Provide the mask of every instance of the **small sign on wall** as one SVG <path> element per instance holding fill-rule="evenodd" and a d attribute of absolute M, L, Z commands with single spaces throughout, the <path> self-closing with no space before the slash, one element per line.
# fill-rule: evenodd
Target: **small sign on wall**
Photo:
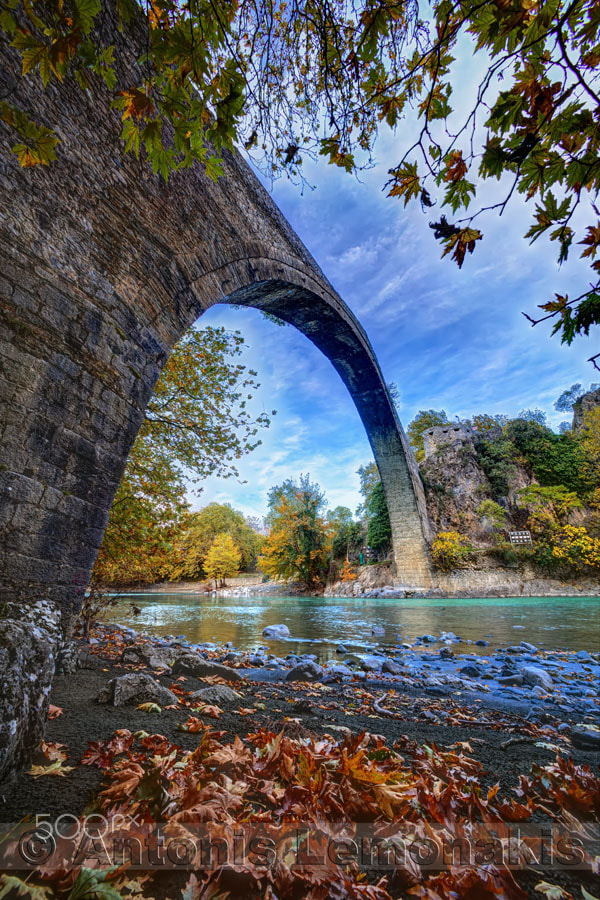
<path fill-rule="evenodd" d="M 519 531 L 513 531 L 509 532 L 509 537 L 510 541 L 513 545 L 517 545 L 532 544 L 532 539 L 530 530 L 521 530 Z"/>

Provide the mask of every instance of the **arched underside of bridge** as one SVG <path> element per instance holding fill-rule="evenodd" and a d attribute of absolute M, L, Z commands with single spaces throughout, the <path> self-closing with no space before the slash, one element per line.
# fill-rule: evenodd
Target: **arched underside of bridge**
<path fill-rule="evenodd" d="M 0 95 L 25 108 L 38 123 L 59 124 L 59 160 L 48 168 L 20 169 L 10 148 L 15 136 L 0 122 L 0 430 L 0 775 L 20 764 L 42 733 L 55 659 L 79 605 L 103 535 L 110 505 L 159 373 L 173 345 L 208 307 L 218 302 L 248 305 L 272 312 L 300 329 L 331 361 L 348 388 L 367 430 L 390 508 L 397 579 L 417 589 L 431 586 L 427 516 L 418 472 L 366 335 L 247 166 L 234 154 L 225 159 L 225 176 L 214 185 L 198 168 L 174 175 L 167 186 L 132 156 L 124 157 L 119 140 L 120 123 L 105 97 L 90 104 L 73 83 L 41 89 L 37 75 L 21 79 L 18 57 L 1 44 Z M 134 57 L 111 21 L 107 21 L 123 87 L 134 82 Z"/>

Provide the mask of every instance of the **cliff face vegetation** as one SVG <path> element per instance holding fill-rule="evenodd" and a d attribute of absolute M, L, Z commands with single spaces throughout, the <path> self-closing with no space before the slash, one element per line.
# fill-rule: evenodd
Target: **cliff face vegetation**
<path fill-rule="evenodd" d="M 422 430 L 413 442 L 426 492 L 428 509 L 436 539 L 433 546 L 434 562 L 446 572 L 467 566 L 479 566 L 495 560 L 499 563 L 531 562 L 548 574 L 591 574 L 600 570 L 600 389 L 595 389 L 581 396 L 573 406 L 573 421 L 562 425 L 559 434 L 546 427 L 544 415 L 539 411 L 526 411 L 514 420 L 484 416 L 468 423 L 451 423 L 444 413 L 421 413 L 422 420 L 436 423 Z M 531 531 L 532 543 L 517 550 L 509 541 L 509 531 L 526 530 Z"/>
<path fill-rule="evenodd" d="M 492 481 L 483 467 L 491 468 L 481 442 L 471 436 L 439 444 L 435 451 L 424 459 L 420 467 L 426 491 L 428 510 L 435 532 L 456 531 L 467 535 L 474 541 L 486 543 L 491 539 L 492 525 L 490 518 L 478 512 L 486 499 L 496 502 L 506 510 L 506 524 L 515 528 L 524 527 L 523 512 L 518 505 L 518 491 L 533 482 L 533 476 L 523 460 L 514 460 L 508 468 L 505 484 L 499 490 L 491 471 Z"/>

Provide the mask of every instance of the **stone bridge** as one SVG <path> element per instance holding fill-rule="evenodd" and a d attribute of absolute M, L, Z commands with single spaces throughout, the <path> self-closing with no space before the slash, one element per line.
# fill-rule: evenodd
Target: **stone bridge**
<path fill-rule="evenodd" d="M 0 96 L 23 106 L 38 122 L 59 126 L 59 160 L 48 168 L 20 169 L 9 148 L 15 137 L 0 123 L 0 256 L 1 397 L 0 498 L 0 772 L 18 764 L 41 731 L 56 652 L 79 606 L 102 538 L 111 502 L 158 376 L 171 348 L 206 309 L 216 303 L 246 304 L 272 313 L 298 328 L 328 357 L 348 388 L 364 424 L 380 472 L 390 512 L 397 582 L 422 589 L 431 586 L 427 517 L 420 477 L 367 335 L 245 163 L 236 155 L 226 155 L 224 176 L 215 185 L 197 168 L 174 175 L 167 185 L 134 157 L 124 155 L 119 142 L 120 118 L 100 99 L 91 104 L 73 82 L 43 90 L 38 75 L 20 79 L 17 55 L 3 45 Z M 121 85 L 126 86 L 134 59 L 115 30 Z"/>

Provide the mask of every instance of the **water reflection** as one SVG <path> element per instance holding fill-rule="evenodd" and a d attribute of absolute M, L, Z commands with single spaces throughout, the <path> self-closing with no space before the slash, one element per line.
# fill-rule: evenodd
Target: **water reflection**
<path fill-rule="evenodd" d="M 213 598 L 187 594 L 154 593 L 130 595 L 142 612 L 135 618 L 131 616 L 127 596 L 113 609 L 107 619 L 158 635 L 184 635 L 193 642 L 232 642 L 234 646 L 244 649 L 266 646 L 277 654 L 312 652 L 324 660 L 332 657 L 339 642 L 352 649 L 383 645 L 394 645 L 427 633 L 438 635 L 443 631 L 452 631 L 465 639 L 489 641 L 491 647 L 505 646 L 525 640 L 542 647 L 595 651 L 600 647 L 600 599 L 590 597 L 566 598 L 448 599 L 422 600 L 311 598 L 285 597 Z M 286 623 L 292 636 L 289 641 L 271 641 L 261 637 L 264 626 L 278 623 Z M 385 637 L 375 638 L 370 634 L 373 624 L 385 627 Z M 471 646 L 471 651 L 485 653 L 487 649 Z"/>

